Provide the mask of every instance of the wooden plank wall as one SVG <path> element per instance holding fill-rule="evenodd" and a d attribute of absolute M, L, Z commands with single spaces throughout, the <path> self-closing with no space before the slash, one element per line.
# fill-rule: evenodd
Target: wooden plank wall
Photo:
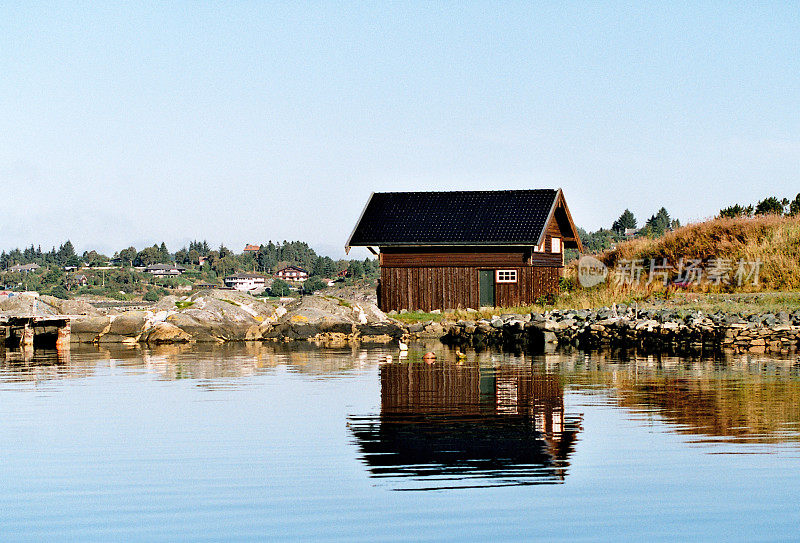
<path fill-rule="evenodd" d="M 442 266 L 438 267 L 381 267 L 381 309 L 385 311 L 402 309 L 430 311 L 434 309 L 479 308 L 478 273 L 480 267 Z M 498 306 L 508 307 L 528 305 L 533 303 L 542 296 L 558 290 L 562 267 L 500 267 L 504 269 L 516 269 L 518 273 L 518 283 L 497 283 L 496 288 L 495 301 Z"/>

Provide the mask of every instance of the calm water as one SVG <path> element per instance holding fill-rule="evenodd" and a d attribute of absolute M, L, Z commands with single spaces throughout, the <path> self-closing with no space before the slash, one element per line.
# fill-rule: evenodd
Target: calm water
<path fill-rule="evenodd" d="M 0 540 L 231 540 L 289 538 L 360 540 L 438 539 L 651 540 L 795 540 L 800 538 L 800 365 L 796 359 L 734 357 L 725 359 L 629 358 L 580 353 L 527 356 L 495 352 L 471 353 L 460 363 L 446 347 L 412 346 L 409 358 L 399 361 L 396 349 L 339 350 L 262 345 L 153 349 L 73 349 L 67 357 L 44 352 L 29 360 L 17 353 L 0 353 Z M 421 352 L 432 347 L 441 355 L 431 366 L 420 361 Z"/>

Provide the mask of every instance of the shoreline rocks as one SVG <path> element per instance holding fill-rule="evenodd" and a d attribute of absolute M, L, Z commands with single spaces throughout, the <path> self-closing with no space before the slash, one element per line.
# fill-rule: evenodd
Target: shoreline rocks
<path fill-rule="evenodd" d="M 29 312 L 45 315 L 73 309 L 70 339 L 72 343 L 138 344 L 220 343 L 238 341 L 311 342 L 334 347 L 357 342 L 384 344 L 412 339 L 435 339 L 447 344 L 479 348 L 494 347 L 539 351 L 569 346 L 587 350 L 610 348 L 633 348 L 647 352 L 671 352 L 675 353 L 728 351 L 736 353 L 792 353 L 800 350 L 800 311 L 778 311 L 749 315 L 726 312 L 684 314 L 667 308 L 641 309 L 635 306 L 617 305 L 590 310 L 554 310 L 543 313 L 494 315 L 490 318 L 449 322 L 430 321 L 407 324 L 391 319 L 372 304 L 322 295 L 305 296 L 284 305 L 233 291 L 205 290 L 184 298 L 166 297 L 146 311 L 128 311 L 118 314 L 105 314 L 73 304 L 58 306 L 56 299 L 23 297 L 4 309 L 6 313 Z M 474 318 L 468 311 L 467 318 Z"/>
<path fill-rule="evenodd" d="M 310 341 L 332 346 L 344 345 L 350 342 L 375 343 L 388 343 L 399 339 L 407 333 L 406 328 L 390 319 L 371 303 L 356 304 L 328 296 L 307 296 L 285 305 L 266 302 L 241 293 L 208 290 L 199 292 L 185 299 L 163 299 L 149 311 L 129 311 L 116 315 L 90 315 L 75 317 L 71 322 L 71 341 L 75 343 L 165 344 L 176 343 L 220 343 L 234 341 Z"/>
<path fill-rule="evenodd" d="M 556 310 L 544 314 L 514 315 L 503 315 L 475 321 L 462 321 L 449 325 L 442 339 L 444 343 L 477 347 L 500 346 L 518 349 L 545 349 L 568 345 L 588 350 L 603 348 L 634 348 L 651 352 L 729 351 L 737 353 L 792 353 L 800 349 L 800 310 L 790 314 L 784 311 L 747 316 L 721 312 L 706 314 L 698 312 L 683 315 L 665 310 L 639 310 L 622 305 L 594 310 Z"/>

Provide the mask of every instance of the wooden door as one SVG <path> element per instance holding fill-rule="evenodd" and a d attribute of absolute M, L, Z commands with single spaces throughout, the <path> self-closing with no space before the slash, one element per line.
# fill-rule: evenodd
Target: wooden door
<path fill-rule="evenodd" d="M 481 307 L 486 306 L 495 306 L 495 279 L 493 270 L 479 270 L 479 304 Z"/>

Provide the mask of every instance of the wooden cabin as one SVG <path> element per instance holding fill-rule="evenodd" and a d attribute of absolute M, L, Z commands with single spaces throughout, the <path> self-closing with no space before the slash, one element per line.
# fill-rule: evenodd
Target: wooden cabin
<path fill-rule="evenodd" d="M 407 309 L 429 311 L 436 309 L 476 308 L 486 306 L 512 307 L 531 304 L 542 297 L 557 292 L 564 265 L 563 251 L 566 247 L 582 250 L 581 243 L 561 189 L 538 189 L 534 190 L 372 193 L 346 245 L 346 252 L 353 246 L 364 246 L 380 257 L 381 275 L 378 296 L 382 311 Z"/>

